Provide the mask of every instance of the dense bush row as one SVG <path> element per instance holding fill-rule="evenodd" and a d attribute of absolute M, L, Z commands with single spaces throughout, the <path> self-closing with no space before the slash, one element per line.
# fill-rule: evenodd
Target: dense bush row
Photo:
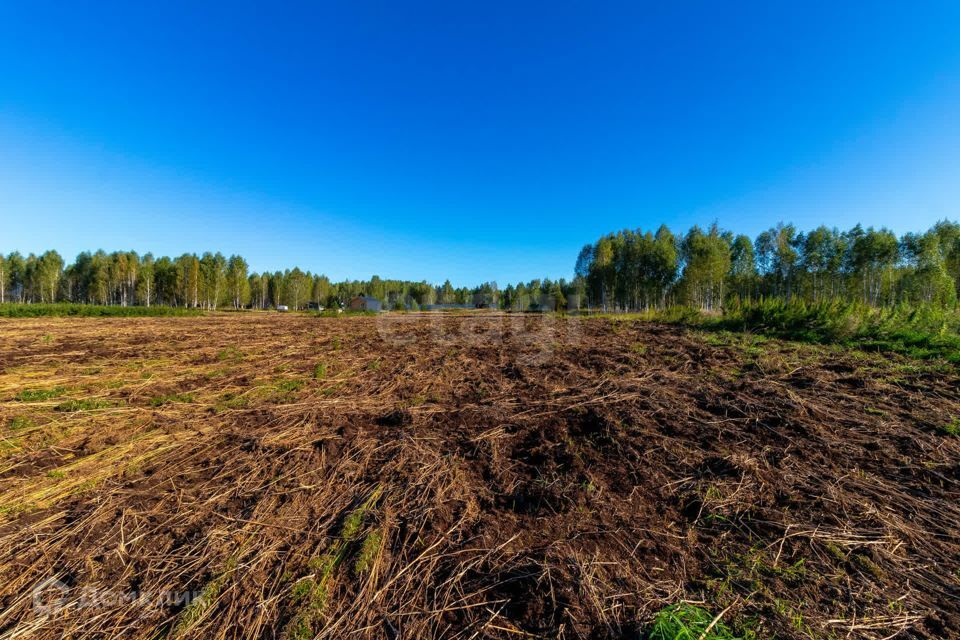
<path fill-rule="evenodd" d="M 828 301 L 810 302 L 798 299 L 790 301 L 775 298 L 731 303 L 722 314 L 705 312 L 686 306 L 675 306 L 642 314 L 645 319 L 686 325 L 715 330 L 749 331 L 780 338 L 822 344 L 839 344 L 866 350 L 874 350 L 900 353 L 920 358 L 942 358 L 960 365 L 960 311 L 929 304 L 914 305 L 904 304 L 883 308 L 836 299 Z"/>
<path fill-rule="evenodd" d="M 61 316 L 105 317 L 183 316 L 200 314 L 200 310 L 165 306 L 153 306 L 149 307 L 90 305 L 73 303 L 33 304 L 5 303 L 0 305 L 0 317 L 38 317 Z"/>

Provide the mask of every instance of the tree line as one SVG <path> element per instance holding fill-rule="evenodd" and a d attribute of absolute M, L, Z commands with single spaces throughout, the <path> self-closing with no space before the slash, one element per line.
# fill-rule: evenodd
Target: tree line
<path fill-rule="evenodd" d="M 942 220 L 925 232 L 898 236 L 889 230 L 857 227 L 844 231 L 822 226 L 804 233 L 791 224 L 778 224 L 753 238 L 721 229 L 715 224 L 706 229 L 695 226 L 680 235 L 663 226 L 655 231 L 629 230 L 608 234 L 582 249 L 576 261 L 573 280 L 536 279 L 499 288 L 495 281 L 472 287 L 454 287 L 448 279 L 442 284 L 378 278 L 332 282 L 328 277 L 298 268 L 269 272 L 251 272 L 244 257 L 211 252 L 170 257 L 132 252 L 83 252 L 69 265 L 52 249 L 40 255 L 0 254 L 0 302 L 34 303 L 63 302 L 104 305 L 203 308 L 263 309 L 284 305 L 292 309 L 341 306 L 357 295 L 375 296 L 389 309 L 415 309 L 430 305 L 486 306 L 517 310 L 592 307 L 607 310 L 646 310 L 681 304 L 714 311 L 733 300 L 748 301 L 763 298 L 860 301 L 876 307 L 907 303 L 955 307 L 960 293 L 960 224 Z"/>
<path fill-rule="evenodd" d="M 29 303 L 65 302 L 96 305 L 143 306 L 164 306 L 207 309 L 226 308 L 247 308 L 264 309 L 284 305 L 292 309 L 341 306 L 357 295 L 372 296 L 382 301 L 387 308 L 414 309 L 433 304 L 499 306 L 503 304 L 535 306 L 549 294 L 560 300 L 569 287 L 565 281 L 535 280 L 500 290 L 494 281 L 474 287 L 454 287 L 448 279 L 443 284 L 385 279 L 375 276 L 368 280 L 347 280 L 333 283 L 327 276 L 296 268 L 271 272 L 250 272 L 247 261 L 240 255 L 225 256 L 220 253 L 185 254 L 175 258 L 132 252 L 82 252 L 70 265 L 54 250 L 39 255 L 0 254 L 0 302 Z"/>
<path fill-rule="evenodd" d="M 943 220 L 923 233 L 909 233 L 899 237 L 888 229 L 857 226 L 845 231 L 822 226 L 808 232 L 799 232 L 794 225 L 780 223 L 753 238 L 721 229 L 715 224 L 706 229 L 695 226 L 679 236 L 663 225 L 656 232 L 637 230 L 611 233 L 584 247 L 576 260 L 574 288 L 586 295 L 592 305 L 609 310 L 643 310 L 678 304 L 716 311 L 731 300 L 748 301 L 770 297 L 811 301 L 842 300 L 861 302 L 875 307 L 922 303 L 953 308 L 960 293 L 960 223 Z"/>

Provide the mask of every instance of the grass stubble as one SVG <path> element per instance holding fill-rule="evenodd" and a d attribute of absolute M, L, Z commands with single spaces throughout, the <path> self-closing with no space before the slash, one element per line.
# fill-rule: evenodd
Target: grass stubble
<path fill-rule="evenodd" d="M 830 638 L 947 637 L 960 631 L 956 604 L 960 579 L 958 460 L 960 441 L 951 430 L 960 413 L 957 372 L 949 365 L 772 340 L 757 340 L 626 320 L 479 315 L 433 319 L 405 316 L 400 334 L 382 326 L 390 319 L 225 314 L 191 318 L 16 319 L 0 322 L 0 634 L 13 638 L 125 634 L 130 637 L 439 638 Z M 64 607 L 51 615 L 33 608 L 33 589 L 53 577 L 70 587 Z M 78 599 L 82 588 L 149 595 L 191 592 L 191 601 L 118 598 L 87 608 Z"/>

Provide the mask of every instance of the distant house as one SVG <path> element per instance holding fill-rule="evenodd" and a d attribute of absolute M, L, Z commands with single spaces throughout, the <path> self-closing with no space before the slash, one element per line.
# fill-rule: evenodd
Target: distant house
<path fill-rule="evenodd" d="M 368 296 L 355 296 L 348 304 L 348 309 L 351 311 L 373 311 L 378 312 L 382 310 L 382 304 L 380 300 L 376 298 Z"/>
<path fill-rule="evenodd" d="M 289 309 L 287 305 L 276 305 L 276 310 L 280 312 L 287 312 Z"/>

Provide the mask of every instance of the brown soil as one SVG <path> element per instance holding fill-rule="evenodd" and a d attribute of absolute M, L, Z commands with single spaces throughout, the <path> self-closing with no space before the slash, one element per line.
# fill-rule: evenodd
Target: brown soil
<path fill-rule="evenodd" d="M 757 638 L 960 638 L 960 440 L 942 429 L 960 415 L 960 376 L 948 367 L 902 359 L 627 321 L 484 315 L 322 319 L 296 315 L 224 314 L 199 318 L 10 320 L 0 326 L 0 637 L 387 638 L 642 638 L 655 612 L 667 604 L 688 600 L 719 614 L 742 635 Z M 23 399 L 23 390 L 57 389 L 49 399 Z M 190 605 L 172 594 L 202 594 Z"/>

